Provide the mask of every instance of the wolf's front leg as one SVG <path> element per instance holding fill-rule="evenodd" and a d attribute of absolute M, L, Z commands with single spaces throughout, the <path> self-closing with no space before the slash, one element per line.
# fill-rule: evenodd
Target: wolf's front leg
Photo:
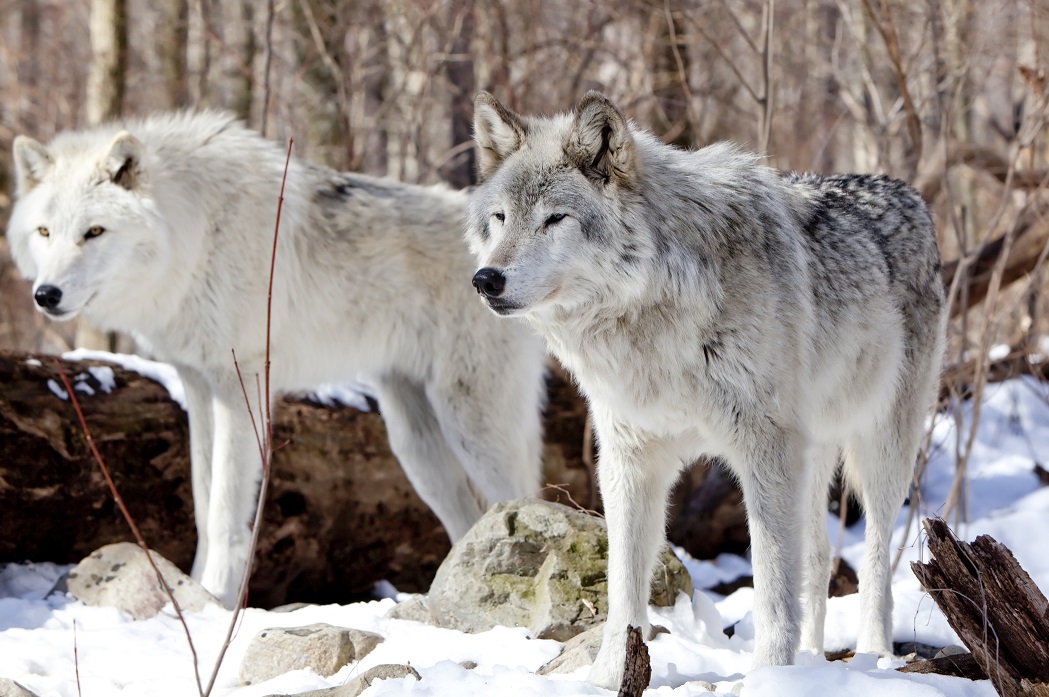
<path fill-rule="evenodd" d="M 773 427 L 754 438 L 750 448 L 732 463 L 739 477 L 747 510 L 754 570 L 755 599 L 753 612 L 755 629 L 754 666 L 792 665 L 799 643 L 801 616 L 801 595 L 802 519 L 809 500 L 804 484 L 806 443 L 804 437 L 795 431 Z"/>
<path fill-rule="evenodd" d="M 665 443 L 620 423 L 609 423 L 594 415 L 601 451 L 598 474 L 608 529 L 608 616 L 600 649 L 588 678 L 592 684 L 617 691 L 622 681 L 626 651 L 626 633 L 628 625 L 638 626 L 646 638 L 649 630 L 647 611 L 652 575 L 658 555 L 665 542 L 665 516 L 666 498 L 680 468 L 681 461 Z"/>
<path fill-rule="evenodd" d="M 212 465 L 214 434 L 213 426 L 213 389 L 207 379 L 196 369 L 180 365 L 176 367 L 184 389 L 188 414 L 190 445 L 191 478 L 197 539 L 197 545 L 191 575 L 195 580 L 200 581 L 204 572 L 209 547 L 208 516 L 212 477 Z"/>
<path fill-rule="evenodd" d="M 248 559 L 251 531 L 263 468 L 258 444 L 240 386 L 235 376 L 224 376 L 217 386 L 212 403 L 214 436 L 210 498 L 207 518 L 208 542 L 201 584 L 229 608 L 241 600 L 239 590 Z M 261 424 L 262 415 L 256 415 L 256 422 Z"/>

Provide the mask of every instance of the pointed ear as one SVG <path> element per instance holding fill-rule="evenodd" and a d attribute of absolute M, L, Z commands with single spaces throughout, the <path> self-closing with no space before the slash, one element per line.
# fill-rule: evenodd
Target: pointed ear
<path fill-rule="evenodd" d="M 474 126 L 474 136 L 478 149 L 479 174 L 481 179 L 485 179 L 492 174 L 505 159 L 519 149 L 526 133 L 526 128 L 520 116 L 505 107 L 488 92 L 482 91 L 475 97 Z"/>
<path fill-rule="evenodd" d="M 129 190 L 138 189 L 144 182 L 144 172 L 142 166 L 142 158 L 144 147 L 141 142 L 127 131 L 121 131 L 112 140 L 108 154 L 101 159 L 100 166 L 114 184 Z"/>
<path fill-rule="evenodd" d="M 52 157 L 46 147 L 35 140 L 23 135 L 18 135 L 13 142 L 13 158 L 15 163 L 17 192 L 19 196 L 24 196 L 33 188 L 41 182 L 54 162 Z"/>
<path fill-rule="evenodd" d="M 565 151 L 570 160 L 590 179 L 604 183 L 614 182 L 621 186 L 630 186 L 636 177 L 636 148 L 626 120 L 621 111 L 602 94 L 592 91 L 586 94 L 576 107 L 572 130 L 565 144 Z"/>

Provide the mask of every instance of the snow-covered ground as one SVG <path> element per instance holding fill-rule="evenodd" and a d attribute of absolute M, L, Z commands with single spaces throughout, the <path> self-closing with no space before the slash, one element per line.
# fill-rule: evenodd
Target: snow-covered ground
<path fill-rule="evenodd" d="M 499 628 L 476 636 L 382 617 L 396 601 L 390 598 L 345 606 L 311 606 L 287 614 L 248 609 L 219 675 L 214 695 L 249 697 L 294 693 L 341 684 L 372 666 L 383 663 L 411 664 L 423 678 L 377 682 L 365 696 L 422 695 L 455 697 L 533 695 L 610 695 L 585 683 L 585 668 L 572 675 L 539 678 L 533 672 L 560 651 L 558 642 L 530 639 L 525 629 Z M 75 646 L 83 695 L 188 696 L 198 693 L 184 631 L 169 611 L 147 621 L 133 621 L 116 610 L 86 607 L 49 590 L 64 568 L 45 563 L 6 566 L 0 573 L 0 677 L 12 678 L 43 697 L 77 695 Z M 796 666 L 750 670 L 753 627 L 750 621 L 752 590 L 746 587 L 725 598 L 699 590 L 690 604 L 684 597 L 673 609 L 650 609 L 651 620 L 671 630 L 650 643 L 653 673 L 648 695 L 700 696 L 711 682 L 719 693 L 782 697 L 819 694 L 975 697 L 995 695 L 988 681 L 977 683 L 955 678 L 901 674 L 892 669 L 903 662 L 860 655 L 847 664 L 802 654 Z M 970 523 L 957 530 L 965 540 L 986 532 L 1009 546 L 1040 587 L 1049 590 L 1049 556 L 1044 553 L 1049 534 L 1049 488 L 1041 488 L 1033 468 L 1040 454 L 1049 451 L 1049 388 L 1026 377 L 988 388 L 969 470 Z M 260 628 L 303 625 L 317 622 L 379 632 L 386 640 L 373 653 L 328 678 L 298 670 L 257 686 L 238 687 L 236 673 L 248 642 Z M 895 535 L 904 555 L 895 576 L 894 640 L 939 645 L 958 643 L 942 615 L 912 575 L 907 562 L 926 556 L 916 524 L 905 530 L 907 515 L 902 511 Z M 934 427 L 932 456 L 921 493 L 922 514 L 940 513 L 954 475 L 954 421 L 941 418 Z M 212 608 L 187 616 L 203 673 L 209 673 L 228 623 L 229 613 Z M 856 595 L 829 600 L 826 649 L 852 646 L 859 619 Z M 726 555 L 711 563 L 686 560 L 698 589 L 750 572 L 745 559 Z M 862 522 L 843 533 L 843 556 L 856 569 L 862 557 Z M 827 516 L 832 541 L 839 537 L 837 518 Z M 736 624 L 735 636 L 726 638 L 721 627 Z M 459 665 L 467 660 L 477 664 L 472 670 Z"/>

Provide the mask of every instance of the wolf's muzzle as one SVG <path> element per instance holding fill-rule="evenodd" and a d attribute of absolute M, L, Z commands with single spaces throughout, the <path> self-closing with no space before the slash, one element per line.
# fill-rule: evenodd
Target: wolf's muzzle
<path fill-rule="evenodd" d="M 490 267 L 485 267 L 475 273 L 472 283 L 478 293 L 490 299 L 501 296 L 506 286 L 506 279 L 502 272 L 497 269 Z"/>

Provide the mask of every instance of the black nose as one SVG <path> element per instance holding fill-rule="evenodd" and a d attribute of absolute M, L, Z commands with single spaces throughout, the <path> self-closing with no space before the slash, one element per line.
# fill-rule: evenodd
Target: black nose
<path fill-rule="evenodd" d="M 42 308 L 50 310 L 54 309 L 60 304 L 62 297 L 62 292 L 60 288 L 52 285 L 43 285 L 35 291 L 34 296 L 36 303 Z"/>
<path fill-rule="evenodd" d="M 486 267 L 479 270 L 474 276 L 472 282 L 478 293 L 489 298 L 493 298 L 501 296 L 506 284 L 506 277 L 498 270 L 491 267 Z"/>

